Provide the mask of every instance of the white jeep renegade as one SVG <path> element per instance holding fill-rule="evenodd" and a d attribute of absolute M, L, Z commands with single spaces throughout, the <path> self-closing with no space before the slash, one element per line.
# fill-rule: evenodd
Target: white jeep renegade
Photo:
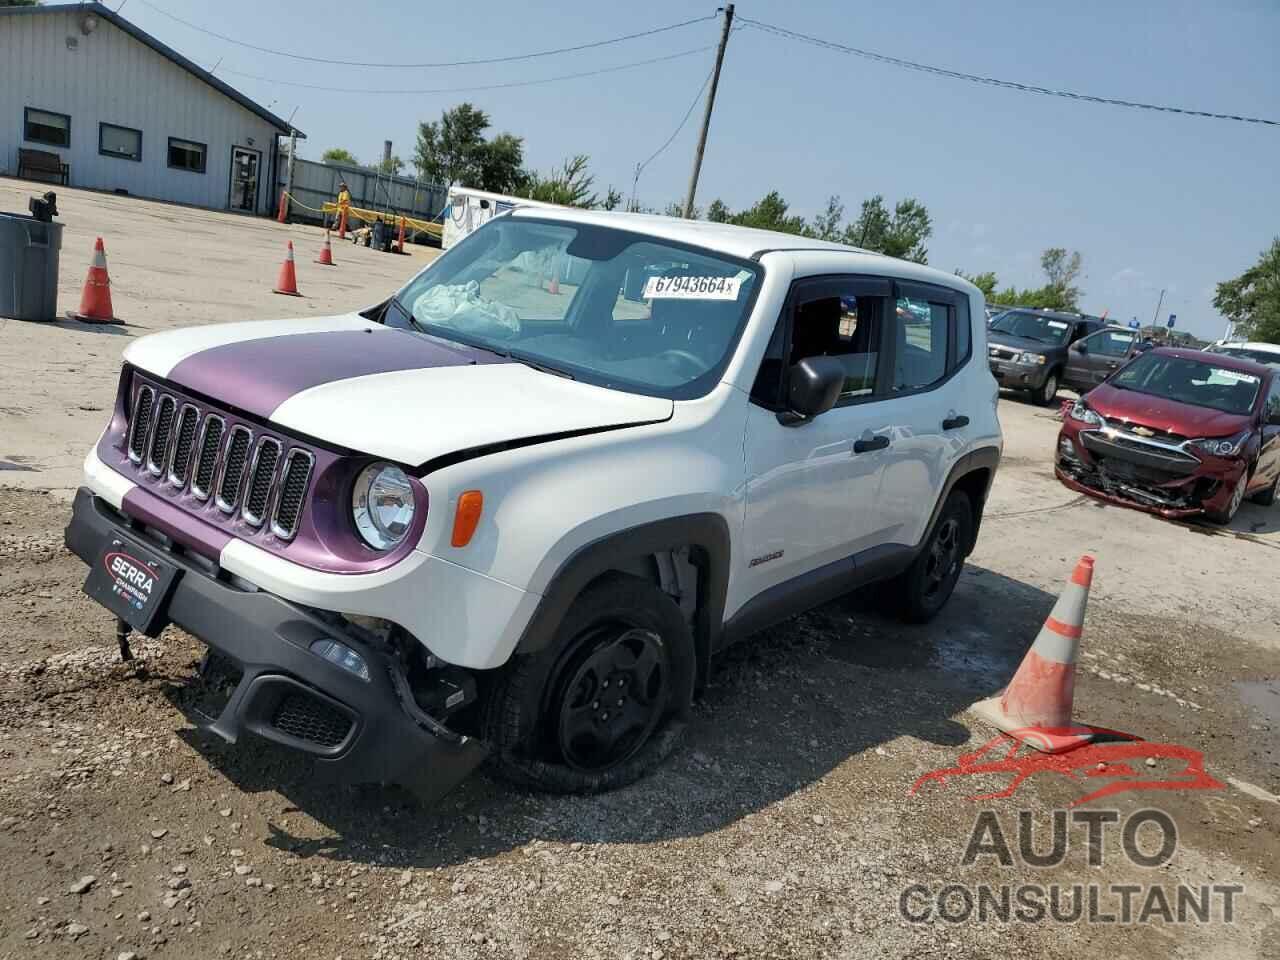
<path fill-rule="evenodd" d="M 435 799 L 491 754 L 503 773 L 544 788 L 588 792 L 632 782 L 670 753 L 715 656 L 727 643 L 870 582 L 889 581 L 906 617 L 924 621 L 945 605 L 974 542 L 1001 449 L 995 385 L 985 362 L 984 299 L 969 283 L 936 270 L 834 244 L 710 223 L 608 213 L 516 209 L 467 237 L 386 301 L 357 315 L 199 327 L 148 336 L 127 348 L 113 420 L 87 459 L 66 542 L 91 568 L 85 589 L 117 617 L 124 651 L 131 628 L 153 636 L 173 622 L 202 640 L 233 691 L 203 725 L 232 743 L 249 732 L 314 756 L 318 773 L 345 781 L 397 782 Z"/>

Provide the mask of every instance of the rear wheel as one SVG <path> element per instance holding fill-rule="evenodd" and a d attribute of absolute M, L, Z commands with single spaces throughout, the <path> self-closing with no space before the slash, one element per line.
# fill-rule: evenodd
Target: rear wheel
<path fill-rule="evenodd" d="M 1053 402 L 1057 395 L 1059 387 L 1058 371 L 1050 371 L 1041 387 L 1032 391 L 1032 396 L 1035 403 L 1042 406 L 1047 406 Z"/>
<path fill-rule="evenodd" d="M 567 612 L 556 643 L 547 650 L 513 661 L 489 694 L 484 733 L 493 748 L 499 772 L 511 780 L 555 792 L 588 793 L 622 787 L 653 771 L 670 753 L 683 730 L 692 696 L 694 672 L 692 636 L 676 604 L 653 584 L 633 576 L 611 573 L 588 588 Z"/>
<path fill-rule="evenodd" d="M 897 585 L 902 616 L 908 621 L 921 623 L 929 621 L 939 613 L 952 593 L 962 570 L 967 546 L 972 538 L 973 520 L 970 498 L 962 490 L 953 490 L 948 497 L 922 550 L 910 567 L 900 577 Z"/>

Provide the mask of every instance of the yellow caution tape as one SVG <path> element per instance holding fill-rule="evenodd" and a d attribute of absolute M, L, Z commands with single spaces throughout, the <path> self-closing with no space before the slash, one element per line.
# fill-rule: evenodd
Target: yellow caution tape
<path fill-rule="evenodd" d="M 380 211 L 348 206 L 347 213 L 349 218 L 370 224 L 381 218 L 394 229 L 398 229 L 399 224 L 402 219 L 407 230 L 413 230 L 426 233 L 437 238 L 442 238 L 443 229 L 441 224 L 430 221 L 388 213 L 384 216 Z M 305 209 L 325 215 L 337 214 L 339 210 L 338 203 L 331 201 L 325 201 L 320 209 L 301 203 L 291 194 L 285 193 L 290 201 Z"/>

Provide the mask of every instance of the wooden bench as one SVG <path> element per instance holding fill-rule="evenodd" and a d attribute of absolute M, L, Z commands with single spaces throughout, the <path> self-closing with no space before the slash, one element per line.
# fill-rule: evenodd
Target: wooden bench
<path fill-rule="evenodd" d="M 70 164 L 63 162 L 58 154 L 39 150 L 19 148 L 18 178 L 22 178 L 29 174 L 34 174 L 35 179 L 50 177 L 62 185 L 68 185 Z"/>

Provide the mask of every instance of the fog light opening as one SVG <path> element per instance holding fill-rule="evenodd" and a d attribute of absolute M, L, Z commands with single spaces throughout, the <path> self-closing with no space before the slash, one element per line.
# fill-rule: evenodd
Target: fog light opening
<path fill-rule="evenodd" d="M 338 641 L 328 638 L 321 638 L 311 643 L 310 650 L 329 662 L 356 675 L 366 682 L 371 679 L 368 666 L 364 658 L 353 649 Z"/>

